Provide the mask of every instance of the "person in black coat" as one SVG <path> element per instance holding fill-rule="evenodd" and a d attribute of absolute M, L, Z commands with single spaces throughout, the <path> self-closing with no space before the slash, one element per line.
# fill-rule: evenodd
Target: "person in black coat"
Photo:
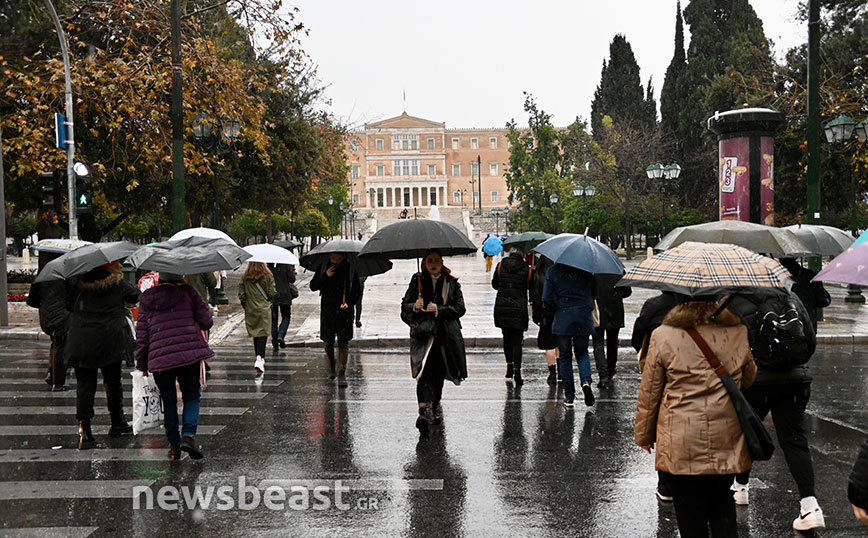
<path fill-rule="evenodd" d="M 850 475 L 848 483 L 848 499 L 851 503 L 854 514 L 862 523 L 868 525 L 868 440 L 862 446 Z"/>
<path fill-rule="evenodd" d="M 271 331 L 273 351 L 277 352 L 279 348 L 285 348 L 285 338 L 291 319 L 291 309 L 292 299 L 291 286 L 296 280 L 296 271 L 294 265 L 288 264 L 267 264 L 274 277 L 276 293 L 272 300 L 271 315 L 272 326 Z M 278 326 L 278 315 L 281 319 Z"/>
<path fill-rule="evenodd" d="M 831 296 L 825 288 L 822 282 L 812 282 L 813 277 L 818 273 L 802 266 L 793 258 L 781 258 L 779 261 L 790 273 L 795 281 L 792 290 L 800 299 L 808 314 L 815 333 L 817 332 L 818 314 L 818 309 L 826 307 L 831 304 Z"/>
<path fill-rule="evenodd" d="M 507 366 L 506 379 L 514 378 L 516 386 L 523 384 L 521 373 L 522 351 L 523 336 L 528 327 L 528 289 L 532 285 L 533 271 L 525 262 L 520 251 L 511 250 L 508 256 L 498 263 L 492 279 L 492 286 L 497 292 L 494 308 L 494 322 L 496 327 L 501 328 L 503 337 L 503 348 Z"/>
<path fill-rule="evenodd" d="M 600 274 L 595 276 L 598 292 L 597 302 L 600 316 L 600 322 L 592 337 L 595 361 L 599 377 L 598 386 L 602 388 L 609 388 L 615 373 L 618 350 L 618 337 L 620 328 L 624 327 L 624 308 L 623 299 L 630 296 L 633 291 L 628 287 L 616 287 L 615 284 L 621 279 L 621 275 Z"/>
<path fill-rule="evenodd" d="M 310 286 L 311 291 L 320 291 L 321 299 L 320 326 L 320 338 L 325 344 L 325 349 L 329 365 L 329 379 L 338 378 L 338 386 L 347 387 L 345 372 L 348 360 L 348 343 L 353 337 L 353 308 L 359 296 L 360 286 L 356 274 L 351 275 L 351 270 L 342 253 L 331 253 L 329 264 L 325 271 L 320 268 L 311 279 Z M 337 365 L 335 358 L 335 338 L 338 344 L 338 352 Z"/>
<path fill-rule="evenodd" d="M 123 279 L 121 266 L 119 261 L 91 270 L 72 280 L 72 284 L 67 288 L 66 307 L 70 312 L 68 336 L 64 350 L 69 365 L 75 367 L 77 386 L 76 417 L 79 425 L 79 449 L 88 449 L 97 446 L 91 431 L 91 420 L 94 415 L 93 407 L 97 378 L 97 371 L 101 369 L 106 393 L 108 410 L 111 418 L 110 437 L 132 432 L 132 427 L 125 421 L 123 409 L 123 390 L 121 382 L 121 368 L 131 335 L 125 316 L 126 304 L 137 304 L 140 290 Z"/>
<path fill-rule="evenodd" d="M 27 305 L 38 309 L 40 325 L 43 332 L 50 337 L 51 341 L 48 370 L 44 381 L 50 386 L 52 391 L 67 391 L 65 382 L 67 369 L 63 350 L 67 335 L 69 313 L 66 309 L 66 283 L 62 280 L 54 280 L 32 284 L 27 299 Z M 49 257 L 50 253 L 42 253 L 39 261 Z"/>
<path fill-rule="evenodd" d="M 448 379 L 458 386 L 467 377 L 466 356 L 460 320 L 466 311 L 462 291 L 457 279 L 443 264 L 440 251 L 430 250 L 425 255 L 421 272 L 414 274 L 402 301 L 401 319 L 410 326 L 411 342 L 411 372 L 417 383 L 418 416 L 415 423 L 422 437 L 427 435 L 430 424 L 440 424 L 442 420 L 442 408 L 440 403 L 444 381 Z"/>
<path fill-rule="evenodd" d="M 539 326 L 537 338 L 537 348 L 544 351 L 549 372 L 547 383 L 551 385 L 555 385 L 562 379 L 557 364 L 558 355 L 557 342 L 551 330 L 554 313 L 542 303 L 542 295 L 547 272 L 553 264 L 547 257 L 539 255 L 534 266 L 534 278 L 529 292 L 532 309 L 532 321 Z"/>

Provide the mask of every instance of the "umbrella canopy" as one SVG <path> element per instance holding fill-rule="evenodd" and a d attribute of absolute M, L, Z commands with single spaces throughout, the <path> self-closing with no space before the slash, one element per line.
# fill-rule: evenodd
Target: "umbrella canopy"
<path fill-rule="evenodd" d="M 538 245 L 554 236 L 545 232 L 537 231 L 530 231 L 510 236 L 502 242 L 505 249 L 514 248 L 520 249 L 524 252 L 528 252 Z"/>
<path fill-rule="evenodd" d="M 83 246 L 94 244 L 92 242 L 80 240 L 64 239 L 44 239 L 39 241 L 31 247 L 35 251 L 63 254 L 77 249 Z"/>
<path fill-rule="evenodd" d="M 790 256 L 800 256 L 812 254 L 809 247 L 802 242 L 791 230 L 736 220 L 724 220 L 689 226 L 679 227 L 670 232 L 655 246 L 655 250 L 667 250 L 689 241 L 694 242 L 732 244 L 760 253 L 781 257 Z"/>
<path fill-rule="evenodd" d="M 868 286 L 868 244 L 863 243 L 859 244 L 855 244 L 829 262 L 812 280 L 815 281 L 827 281 Z"/>
<path fill-rule="evenodd" d="M 864 232 L 855 240 L 854 245 L 861 244 L 867 242 L 868 242 L 868 230 Z"/>
<path fill-rule="evenodd" d="M 285 239 L 287 240 L 282 240 L 276 241 L 271 244 L 286 249 L 291 249 L 300 247 L 304 244 L 290 239 Z"/>
<path fill-rule="evenodd" d="M 497 236 L 489 236 L 483 243 L 483 251 L 486 255 L 491 256 L 495 256 L 503 251 L 503 247 L 502 240 Z"/>
<path fill-rule="evenodd" d="M 613 274 L 620 275 L 624 274 L 624 265 L 613 251 L 606 245 L 594 239 L 580 234 L 563 233 L 553 237 L 538 245 L 533 250 L 545 256 L 554 262 L 573 267 L 595 274 Z"/>
<path fill-rule="evenodd" d="M 51 280 L 60 280 L 67 279 L 108 263 L 122 259 L 135 252 L 139 247 L 132 243 L 124 241 L 99 243 L 82 246 L 61 256 L 45 265 L 34 282 L 41 282 Z"/>
<path fill-rule="evenodd" d="M 252 256 L 233 242 L 229 242 L 223 239 L 209 239 L 198 236 L 189 236 L 185 239 L 164 241 L 140 248 L 130 258 L 130 263 L 137 268 L 155 271 L 162 271 L 185 275 L 222 270 L 230 270 L 238 267 L 246 260 Z"/>
<path fill-rule="evenodd" d="M 299 260 L 297 256 L 288 250 L 272 244 L 259 244 L 242 247 L 246 251 L 252 256 L 246 261 L 280 264 L 288 264 L 295 265 L 299 264 Z"/>
<path fill-rule="evenodd" d="M 360 241 L 348 239 L 336 239 L 320 244 L 301 258 L 300 262 L 302 266 L 309 270 L 316 271 L 327 265 L 331 254 L 336 253 L 344 254 L 345 258 L 352 272 L 360 277 L 366 277 L 384 273 L 392 268 L 392 263 L 385 259 L 371 258 L 360 258 L 359 254 L 364 244 Z"/>
<path fill-rule="evenodd" d="M 169 240 L 173 241 L 194 237 L 214 239 L 224 239 L 234 244 L 234 240 L 227 234 L 219 230 L 205 227 L 195 227 L 182 230 L 174 234 Z"/>
<path fill-rule="evenodd" d="M 777 261 L 735 245 L 688 242 L 647 259 L 630 269 L 617 285 L 656 289 L 691 296 L 724 294 L 756 287 L 789 289 L 793 282 L 787 270 Z"/>
<path fill-rule="evenodd" d="M 445 222 L 430 220 L 402 220 L 381 228 L 371 237 L 361 250 L 360 255 L 363 259 L 369 256 L 392 259 L 408 259 L 419 258 L 432 249 L 438 249 L 443 256 L 470 254 L 476 252 L 477 248 L 459 229 Z"/>
<path fill-rule="evenodd" d="M 823 256 L 836 256 L 841 253 L 854 244 L 855 239 L 850 233 L 835 227 L 822 225 L 798 224 L 785 227 L 784 229 L 791 230 L 796 236 L 800 240 L 810 249 L 812 254 Z"/>

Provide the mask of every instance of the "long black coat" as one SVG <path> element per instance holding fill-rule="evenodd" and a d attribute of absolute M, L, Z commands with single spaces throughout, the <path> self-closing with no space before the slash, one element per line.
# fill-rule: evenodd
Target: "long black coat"
<path fill-rule="evenodd" d="M 292 305 L 292 296 L 290 287 L 296 280 L 296 271 L 294 266 L 289 264 L 268 264 L 269 269 L 271 270 L 274 277 L 276 293 L 272 300 L 273 305 Z"/>
<path fill-rule="evenodd" d="M 852 504 L 862 508 L 868 508 L 868 440 L 862 446 L 853 468 L 849 477 L 848 486 L 848 499 Z"/>
<path fill-rule="evenodd" d="M 353 339 L 353 315 L 355 303 L 359 300 L 360 286 L 358 279 L 354 274 L 351 279 L 348 262 L 344 261 L 337 268 L 332 278 L 327 276 L 325 267 L 317 271 L 310 282 L 310 290 L 315 291 L 320 291 L 321 299 L 320 326 L 320 337 L 323 342 L 332 343 L 336 336 L 339 342 L 347 342 Z M 348 307 L 341 310 L 340 306 L 345 301 Z"/>
<path fill-rule="evenodd" d="M 67 288 L 66 306 L 70 313 L 68 335 L 64 350 L 69 366 L 86 368 L 97 368 L 123 360 L 133 338 L 126 318 L 125 303 L 136 304 L 140 293 L 138 288 L 124 280 L 121 273 L 112 273 L 102 268 L 97 268 L 83 275 Z"/>
<path fill-rule="evenodd" d="M 497 265 L 492 278 L 492 286 L 497 292 L 494 308 L 494 325 L 499 328 L 526 331 L 528 327 L 528 289 L 533 283 L 533 271 L 526 263 L 521 255 L 516 253 L 505 258 Z"/>
<path fill-rule="evenodd" d="M 618 275 L 603 274 L 595 275 L 598 293 L 597 302 L 600 313 L 599 329 L 618 329 L 625 326 L 625 317 L 623 299 L 630 296 L 632 292 L 631 288 L 627 287 L 615 287 L 615 285 L 622 277 Z"/>
<path fill-rule="evenodd" d="M 461 327 L 460 319 L 466 312 L 462 291 L 457 279 L 445 274 L 441 278 L 447 288 L 447 297 L 445 303 L 441 293 L 435 293 L 430 275 L 424 270 L 412 277 L 402 302 L 401 319 L 410 326 L 425 318 L 430 318 L 434 314 L 422 312 L 414 312 L 414 304 L 419 296 L 420 290 L 419 280 L 422 275 L 421 293 L 426 305 L 432 301 L 437 304 L 438 313 L 434 320 L 434 343 L 429 342 L 429 338 L 413 338 L 411 344 L 411 371 L 413 376 L 418 379 L 422 372 L 424 363 L 428 353 L 428 344 L 441 350 L 446 362 L 446 378 L 457 384 L 467 378 L 466 353 Z"/>
<path fill-rule="evenodd" d="M 67 330 L 69 314 L 66 308 L 66 285 L 64 280 L 53 280 L 32 284 L 27 300 L 28 306 L 38 308 L 40 325 L 44 333 L 50 336 L 56 333 L 65 334 Z"/>

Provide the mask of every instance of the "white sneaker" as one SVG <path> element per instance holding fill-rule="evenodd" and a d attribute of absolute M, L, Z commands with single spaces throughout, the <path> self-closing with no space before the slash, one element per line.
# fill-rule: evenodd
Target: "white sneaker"
<path fill-rule="evenodd" d="M 264 365 L 264 360 L 262 357 L 258 356 L 257 357 L 255 361 L 254 368 L 255 369 L 257 373 L 264 373 L 265 370 Z"/>
<path fill-rule="evenodd" d="M 817 508 L 812 511 L 805 513 L 800 512 L 800 516 L 795 519 L 793 523 L 793 528 L 798 531 L 821 530 L 825 529 L 825 525 L 824 516 L 821 508 Z"/>
<path fill-rule="evenodd" d="M 730 489 L 733 491 L 733 496 L 735 504 L 741 506 L 747 506 L 749 503 L 749 491 L 747 485 L 742 485 L 736 482 L 734 482 Z"/>

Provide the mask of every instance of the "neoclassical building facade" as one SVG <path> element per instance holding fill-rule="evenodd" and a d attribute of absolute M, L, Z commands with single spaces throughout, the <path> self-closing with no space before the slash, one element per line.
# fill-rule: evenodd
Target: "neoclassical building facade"
<path fill-rule="evenodd" d="M 479 204 L 480 190 L 483 207 L 503 207 L 509 204 L 504 174 L 508 165 L 509 151 L 505 128 L 493 129 L 447 129 L 445 124 L 411 116 L 404 111 L 402 115 L 366 125 L 361 129 L 350 132 L 347 137 L 347 148 L 350 171 L 349 179 L 353 204 L 357 208 L 395 208 L 399 211 L 404 208 L 439 206 L 444 207 L 471 207 Z M 481 178 L 478 170 L 481 166 Z"/>

